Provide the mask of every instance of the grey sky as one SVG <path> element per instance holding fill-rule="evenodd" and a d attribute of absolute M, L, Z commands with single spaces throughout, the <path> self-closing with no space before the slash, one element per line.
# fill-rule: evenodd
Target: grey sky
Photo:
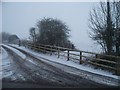
<path fill-rule="evenodd" d="M 66 23 L 69 27 L 71 31 L 70 34 L 71 35 L 70 39 L 75 45 L 78 48 L 82 50 L 92 51 L 96 51 L 94 49 L 98 46 L 93 45 L 93 41 L 88 37 L 88 33 L 89 29 L 87 25 L 88 25 L 88 20 L 89 12 L 93 6 L 97 4 L 98 3 L 92 2 L 75 2 L 77 3 L 69 2 L 65 3 L 56 2 L 58 3 L 52 2 L 48 2 L 44 3 L 40 2 L 28 2 L 24 3 L 20 2 L 6 2 L 2 3 L 2 30 L 13 34 L 17 34 L 19 38 L 28 38 L 29 34 L 29 28 L 32 27 L 36 27 L 36 25 L 37 21 L 44 17 L 50 17 L 59 19 Z"/>
<path fill-rule="evenodd" d="M 0 33 L 2 30 L 2 3 L 0 3 Z"/>

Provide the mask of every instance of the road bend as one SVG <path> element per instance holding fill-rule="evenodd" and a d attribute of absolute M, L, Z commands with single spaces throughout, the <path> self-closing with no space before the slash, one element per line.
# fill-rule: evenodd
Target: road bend
<path fill-rule="evenodd" d="M 21 57 L 19 55 L 9 48 L 5 46 L 1 46 L 7 51 L 10 61 L 11 59 L 11 69 L 9 70 L 13 71 L 12 75 L 11 75 L 8 77 L 3 78 L 3 88 L 6 87 L 10 88 L 12 87 L 17 88 L 21 87 L 19 88 L 25 87 L 30 88 L 30 87 L 34 88 L 47 87 L 71 87 L 88 88 L 107 88 L 114 87 L 116 86 L 112 86 L 98 83 L 91 80 L 86 79 L 78 75 L 67 72 L 55 66 L 57 66 L 61 66 L 62 68 L 62 64 L 60 64 L 56 63 L 56 64 L 53 62 L 52 62 L 48 63 L 41 60 L 35 57 L 35 56 L 28 53 L 26 51 L 20 50 L 19 51 L 26 55 L 26 58 L 24 59 Z M 65 67 L 67 68 L 72 69 L 71 67 L 63 65 L 63 67 Z M 3 69 L 3 74 L 4 76 L 4 72 L 8 72 L 4 70 Z M 11 78 L 13 77 L 17 79 L 15 79 Z"/>

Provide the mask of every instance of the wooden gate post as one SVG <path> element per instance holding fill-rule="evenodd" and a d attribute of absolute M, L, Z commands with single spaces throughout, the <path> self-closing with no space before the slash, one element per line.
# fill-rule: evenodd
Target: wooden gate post
<path fill-rule="evenodd" d="M 69 61 L 69 51 L 68 49 L 68 54 L 67 61 Z"/>
<path fill-rule="evenodd" d="M 46 49 L 45 48 L 47 47 L 42 45 L 43 49 L 43 53 L 46 54 Z"/>
<path fill-rule="evenodd" d="M 58 59 L 60 56 L 60 52 L 59 48 L 57 48 L 58 50 Z"/>
<path fill-rule="evenodd" d="M 50 46 L 50 57 L 52 54 L 52 46 Z"/>
<path fill-rule="evenodd" d="M 80 50 L 80 64 L 82 64 L 82 52 Z"/>
<path fill-rule="evenodd" d="M 40 46 L 39 44 L 38 46 L 38 51 L 40 52 L 41 51 Z"/>
<path fill-rule="evenodd" d="M 120 59 L 117 58 L 116 69 L 117 69 L 116 72 L 117 75 L 120 76 Z"/>
<path fill-rule="evenodd" d="M 98 54 L 95 54 L 95 58 L 98 58 Z"/>

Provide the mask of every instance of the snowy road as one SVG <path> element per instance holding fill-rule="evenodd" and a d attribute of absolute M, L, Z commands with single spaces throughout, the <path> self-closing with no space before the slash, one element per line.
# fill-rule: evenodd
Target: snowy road
<path fill-rule="evenodd" d="M 76 73 L 79 72 L 83 73 L 84 72 L 74 68 L 72 68 L 68 66 L 53 62 L 48 61 L 44 61 L 35 57 L 35 56 L 28 53 L 24 51 L 19 51 L 20 52 L 18 56 L 17 52 L 18 53 L 18 50 L 14 50 L 10 47 L 6 48 L 5 46 L 2 53 L 3 57 L 2 58 L 3 62 L 3 66 L 2 64 L 3 70 L 3 87 L 11 87 L 11 85 L 11 84 L 7 82 L 11 82 L 17 84 L 17 86 L 16 85 L 14 86 L 19 87 L 22 86 L 16 83 L 21 83 L 34 84 L 39 85 L 36 87 L 78 87 L 83 88 L 100 87 L 113 87 L 111 86 L 110 86 L 98 83 L 82 77 L 83 74 L 80 75 L 74 74 L 76 71 Z M 67 71 L 64 70 L 69 70 L 69 72 Z M 29 85 L 25 86 L 28 87 L 29 87 Z M 70 73 L 70 72 L 74 72 L 74 73 Z M 13 87 L 14 85 L 14 84 L 12 85 Z"/>

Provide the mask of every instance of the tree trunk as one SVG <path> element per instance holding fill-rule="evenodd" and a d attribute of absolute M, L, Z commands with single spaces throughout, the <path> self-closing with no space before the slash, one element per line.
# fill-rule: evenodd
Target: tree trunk
<path fill-rule="evenodd" d="M 110 55 L 111 55 L 112 51 L 112 29 L 111 16 L 110 8 L 110 4 L 109 0 L 107 0 L 107 39 L 106 44 L 107 42 L 107 50 L 108 48 L 107 52 L 108 50 L 107 54 Z"/>

